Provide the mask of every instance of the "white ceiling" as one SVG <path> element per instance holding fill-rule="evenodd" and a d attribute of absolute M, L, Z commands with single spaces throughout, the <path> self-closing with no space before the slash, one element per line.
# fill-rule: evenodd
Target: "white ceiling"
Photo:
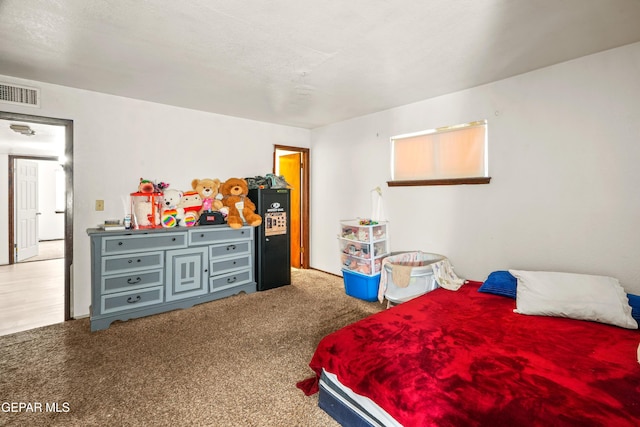
<path fill-rule="evenodd" d="M 223 0 L 0 0 L 0 74 L 274 123 L 312 128 L 475 86 L 640 40 L 640 0 Z"/>
<path fill-rule="evenodd" d="M 0 153 L 13 153 L 37 155 L 54 155 L 59 156 L 64 154 L 65 144 L 65 130 L 64 126 L 22 122 L 21 121 L 0 119 Z M 10 129 L 10 124 L 16 124 L 27 125 L 34 131 L 34 135 L 25 135 L 17 133 Z"/>

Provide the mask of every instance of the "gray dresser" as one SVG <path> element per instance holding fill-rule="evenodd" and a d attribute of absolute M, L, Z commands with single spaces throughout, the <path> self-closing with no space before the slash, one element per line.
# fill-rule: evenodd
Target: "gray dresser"
<path fill-rule="evenodd" d="M 225 225 L 189 227 L 178 228 L 112 231 L 97 229 L 87 229 L 91 244 L 91 261 L 92 301 L 90 322 L 92 331 L 106 329 L 115 320 L 127 320 L 191 306 L 244 292 L 249 293 L 257 291 L 254 276 L 254 231 L 252 227 L 233 229 Z"/>

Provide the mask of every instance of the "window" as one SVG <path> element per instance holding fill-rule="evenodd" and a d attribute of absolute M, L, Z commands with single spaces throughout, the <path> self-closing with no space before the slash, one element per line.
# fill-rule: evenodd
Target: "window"
<path fill-rule="evenodd" d="M 479 184 L 489 182 L 488 172 L 487 139 L 487 120 L 435 129 L 422 132 L 391 137 L 391 180 L 388 185 L 393 186 L 422 185 Z"/>

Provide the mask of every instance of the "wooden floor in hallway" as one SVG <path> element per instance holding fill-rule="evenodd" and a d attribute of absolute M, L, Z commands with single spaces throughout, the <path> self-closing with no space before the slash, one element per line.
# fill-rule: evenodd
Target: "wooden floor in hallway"
<path fill-rule="evenodd" d="M 0 336 L 48 325 L 64 321 L 64 258 L 57 258 L 48 260 L 29 262 L 0 266 Z"/>

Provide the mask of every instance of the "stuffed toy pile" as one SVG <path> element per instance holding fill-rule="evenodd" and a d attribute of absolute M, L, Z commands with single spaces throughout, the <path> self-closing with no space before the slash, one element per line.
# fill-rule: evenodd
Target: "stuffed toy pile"
<path fill-rule="evenodd" d="M 256 208 L 252 201 L 248 198 L 248 186 L 246 180 L 239 178 L 231 178 L 224 182 L 216 178 L 193 179 L 191 183 L 192 189 L 185 191 L 169 188 L 169 184 L 162 182 L 158 184 L 141 178 L 137 192 L 131 193 L 132 207 L 132 214 L 135 219 L 134 224 L 135 228 L 155 228 L 190 227 L 198 225 L 201 217 L 206 216 L 213 216 L 220 219 L 219 223 L 226 223 L 232 228 L 240 228 L 245 225 L 256 227 L 262 223 L 262 217 L 255 212 Z"/>

